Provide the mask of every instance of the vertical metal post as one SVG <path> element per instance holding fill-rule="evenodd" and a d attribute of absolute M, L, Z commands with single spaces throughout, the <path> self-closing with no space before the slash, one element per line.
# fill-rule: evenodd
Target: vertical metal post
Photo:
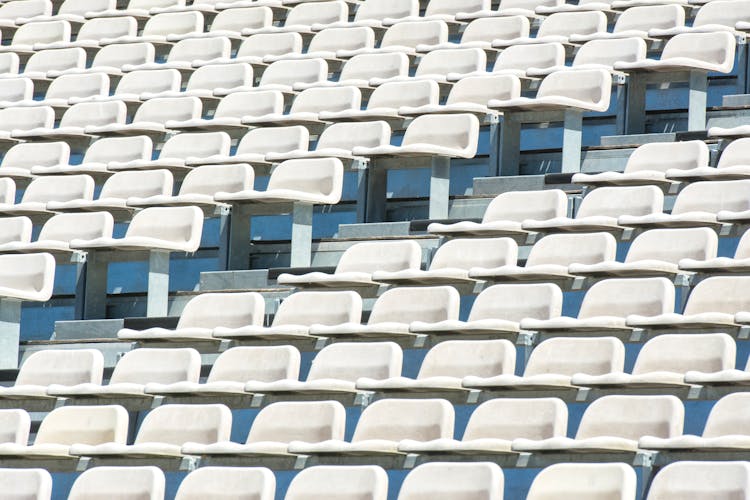
<path fill-rule="evenodd" d="M 645 132 L 646 112 L 646 83 L 643 73 L 634 72 L 629 75 L 627 89 L 626 129 L 626 134 L 641 134 Z"/>
<path fill-rule="evenodd" d="M 250 209 L 249 205 L 237 204 L 232 205 L 229 228 L 229 241 L 228 270 L 243 270 L 248 268 L 250 256 L 250 241 L 251 219 Z"/>
<path fill-rule="evenodd" d="M 219 238 L 218 261 L 217 269 L 222 271 L 229 270 L 230 240 L 231 207 L 227 206 L 218 207 L 219 221 Z"/>
<path fill-rule="evenodd" d="M 366 196 L 366 215 L 365 213 L 366 222 L 380 222 L 385 221 L 386 217 L 387 187 L 387 169 L 383 168 L 378 160 L 374 159 L 370 163 L 367 173 Z"/>
<path fill-rule="evenodd" d="M 84 308 L 84 319 L 102 319 L 106 318 L 107 287 L 108 263 L 99 252 L 93 251 L 88 251 L 85 266 L 85 285 Z"/>
<path fill-rule="evenodd" d="M 449 202 L 450 168 L 450 157 L 434 156 L 431 160 L 431 171 L 429 201 L 429 219 L 443 219 L 448 218 Z"/>
<path fill-rule="evenodd" d="M 368 175 L 369 175 L 367 162 L 355 161 L 353 167 L 356 173 L 357 190 L 356 201 L 356 223 L 362 223 L 366 222 L 367 208 L 367 191 Z"/>
<path fill-rule="evenodd" d="M 293 206 L 292 215 L 292 230 L 290 264 L 291 267 L 309 267 L 311 263 L 312 229 L 312 224 L 313 206 L 307 203 L 295 202 Z"/>
<path fill-rule="evenodd" d="M 562 154 L 562 163 L 561 172 L 568 173 L 579 172 L 581 163 L 582 135 L 582 124 L 583 112 L 578 110 L 569 109 L 564 112 L 564 124 Z"/>
<path fill-rule="evenodd" d="M 0 298 L 0 369 L 13 369 L 18 368 L 21 314 L 22 301 L 8 298 Z"/>
<path fill-rule="evenodd" d="M 706 126 L 706 112 L 707 98 L 708 80 L 707 73 L 703 71 L 690 71 L 689 76 L 689 94 L 688 117 L 688 130 L 704 130 Z"/>
<path fill-rule="evenodd" d="M 149 254 L 148 285 L 147 294 L 147 308 L 146 317 L 163 316 L 168 316 L 169 284 L 169 272 L 170 252 L 159 250 L 151 250 Z"/>
<path fill-rule="evenodd" d="M 498 140 L 499 154 L 499 163 L 498 174 L 501 176 L 512 176 L 519 175 L 520 171 L 520 143 L 521 123 L 511 112 L 506 112 L 503 116 L 499 129 L 500 136 Z"/>
<path fill-rule="evenodd" d="M 75 287 L 74 310 L 74 319 L 78 320 L 85 319 L 85 302 L 86 280 L 86 255 L 81 253 L 74 256 L 73 261 L 75 265 Z"/>
<path fill-rule="evenodd" d="M 499 140 L 499 124 L 500 120 L 499 116 L 495 114 L 488 115 L 489 127 L 489 142 L 488 146 L 489 148 L 488 171 L 487 176 L 496 176 L 500 175 Z"/>

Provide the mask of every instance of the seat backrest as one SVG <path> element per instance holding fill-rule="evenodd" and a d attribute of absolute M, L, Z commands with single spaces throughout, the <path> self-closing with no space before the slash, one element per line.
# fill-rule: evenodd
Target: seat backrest
<path fill-rule="evenodd" d="M 268 184 L 268 190 L 288 190 L 321 197 L 320 203 L 337 204 L 341 197 L 343 182 L 343 163 L 337 158 L 322 158 L 320 159 L 306 159 L 286 160 L 275 167 L 271 174 Z"/>
<path fill-rule="evenodd" d="M 200 354 L 193 348 L 139 348 L 127 352 L 118 362 L 114 369 L 111 379 L 110 384 L 124 383 L 144 385 L 150 383 L 170 384 L 180 382 L 190 382 L 197 383 L 200 377 L 201 363 Z"/>
<path fill-rule="evenodd" d="M 180 317 L 177 328 L 213 328 L 217 327 L 238 328 L 250 325 L 262 326 L 265 308 L 265 302 L 262 296 L 254 291 L 245 293 L 203 293 L 192 298 L 185 306 Z"/>
<path fill-rule="evenodd" d="M 714 500 L 729 500 L 735 498 L 743 498 L 750 495 L 750 463 L 738 461 L 722 462 L 681 461 L 667 465 L 655 476 L 649 490 L 647 500 L 673 500 L 689 498 L 710 498 Z"/>
<path fill-rule="evenodd" d="M 359 378 L 365 377 L 379 380 L 400 376 L 402 369 L 402 351 L 399 345 L 392 342 L 342 342 L 329 345 L 322 349 L 314 358 L 307 378 L 308 381 L 324 379 L 344 380 L 354 382 Z"/>
<path fill-rule="evenodd" d="M 201 500 L 210 498 L 218 492 L 236 500 L 274 500 L 276 481 L 272 471 L 263 467 L 214 467 L 208 466 L 194 470 L 183 479 L 175 496 L 175 500 Z"/>
<path fill-rule="evenodd" d="M 121 405 L 99 405 L 97 406 L 66 406 L 57 408 L 52 411 L 43 419 L 36 436 L 35 444 L 60 444 L 64 445 L 81 444 L 93 445 L 108 443 L 126 444 L 128 429 L 128 413 Z"/>
<path fill-rule="evenodd" d="M 95 18 L 88 20 L 81 25 L 78 33 L 77 40 L 87 40 L 98 41 L 105 38 L 116 38 L 136 35 L 138 26 L 135 18 L 127 16 L 122 17 L 109 17 Z"/>
<path fill-rule="evenodd" d="M 409 269 L 419 269 L 421 262 L 422 250 L 419 244 L 412 240 L 405 240 L 401 241 L 378 241 L 358 242 L 346 249 L 342 255 L 336 268 L 336 273 L 351 272 L 362 272 L 371 273 L 377 271 L 391 272 Z"/>
<path fill-rule="evenodd" d="M 750 180 L 735 180 L 731 181 L 710 181 L 696 182 L 689 184 L 680 192 L 675 200 L 672 213 L 677 214 L 692 212 L 703 212 L 716 213 L 723 210 L 732 211 L 744 211 L 750 209 Z"/>
<path fill-rule="evenodd" d="M 15 383 L 17 385 L 40 385 L 44 386 L 54 384 L 72 385 L 86 383 L 101 384 L 103 373 L 103 355 L 99 350 L 91 349 L 61 350 L 57 348 L 33 352 L 22 364 Z"/>
<path fill-rule="evenodd" d="M 284 127 L 255 128 L 246 133 L 240 141 L 237 147 L 236 154 L 255 153 L 259 153 L 264 154 L 270 152 L 283 153 L 298 150 L 307 150 L 309 145 L 309 131 L 304 126 L 292 126 Z"/>
<path fill-rule="evenodd" d="M 604 463 L 596 464 L 564 463 L 552 465 L 542 470 L 534 479 L 527 495 L 527 500 L 544 500 L 552 498 L 573 498 L 591 500 L 633 500 L 636 496 L 637 480 L 635 472 L 629 465 L 622 463 Z"/>
<path fill-rule="evenodd" d="M 520 70 L 526 71 L 530 68 L 545 68 L 565 65 L 565 47 L 560 43 L 541 43 L 539 44 L 523 44 L 513 45 L 508 47 L 498 54 L 493 67 L 493 71 L 497 71 L 509 69 Z"/>
<path fill-rule="evenodd" d="M 750 311 L 750 276 L 714 276 L 705 279 L 694 286 L 688 298 L 684 311 L 684 315 L 697 314 L 708 312 L 734 314 L 738 312 Z"/>
<path fill-rule="evenodd" d="M 16 53 L 10 52 L 0 54 L 0 70 L 2 73 L 13 74 L 18 74 L 20 66 L 20 58 Z"/>
<path fill-rule="evenodd" d="M 714 2 L 709 2 L 702 5 L 696 14 L 693 23 L 693 27 L 708 26 L 724 26 L 734 29 L 737 22 L 746 22 L 750 21 L 750 15 L 748 14 L 750 7 L 750 3 L 746 0 L 719 0 L 718 4 Z"/>
<path fill-rule="evenodd" d="M 515 368 L 515 347 L 507 340 L 453 340 L 442 342 L 434 346 L 425 354 L 417 379 L 433 377 L 453 377 L 462 378 L 466 376 L 490 377 L 498 375 L 513 375 Z"/>
<path fill-rule="evenodd" d="M 184 207 L 149 207 L 135 214 L 126 232 L 126 237 L 134 236 L 138 237 L 142 236 L 181 245 L 183 251 L 193 252 L 199 248 L 202 233 L 203 221 L 203 213 L 198 207 L 192 206 Z"/>
<path fill-rule="evenodd" d="M 320 82 L 326 80 L 328 72 L 327 64 L 325 60 L 318 58 L 300 60 L 282 60 L 276 61 L 268 66 L 261 77 L 260 86 L 274 84 L 287 85 L 291 86 L 295 83 L 311 83 Z"/>
<path fill-rule="evenodd" d="M 150 43 L 140 42 L 141 43 L 123 44 L 114 44 L 102 47 L 96 54 L 92 62 L 92 67 L 102 67 L 121 68 L 126 65 L 135 65 L 153 63 L 155 58 L 155 49 L 154 45 Z"/>
<path fill-rule="evenodd" d="M 684 26 L 685 22 L 685 10 L 680 5 L 674 4 L 666 5 L 650 5 L 638 6 L 624 10 L 617 20 L 613 29 L 614 33 L 619 33 L 627 31 L 636 31 L 647 32 L 651 29 L 669 29 Z"/>
<path fill-rule="evenodd" d="M 421 321 L 431 323 L 447 320 L 458 320 L 460 297 L 455 288 L 448 286 L 437 286 L 435 287 L 414 287 L 392 288 L 383 293 L 373 305 L 368 324 L 375 324 L 384 322 L 409 323 L 413 321 Z"/>
<path fill-rule="evenodd" d="M 339 81 L 360 80 L 368 81 L 372 78 L 389 78 L 408 75 L 409 63 L 408 56 L 398 52 L 388 53 L 358 54 L 345 62 L 341 70 Z"/>
<path fill-rule="evenodd" d="M 5 494 L 16 500 L 50 500 L 52 493 L 52 476 L 44 469 L 35 468 L 33 469 L 16 469 L 6 468 L 0 470 L 0 487 Z"/>
<path fill-rule="evenodd" d="M 292 346 L 239 346 L 227 350 L 218 356 L 212 367 L 206 382 L 235 381 L 244 383 L 248 381 L 269 382 L 281 380 L 298 380 L 300 365 L 300 352 Z"/>
<path fill-rule="evenodd" d="M 521 222 L 528 219 L 535 220 L 545 220 L 558 217 L 563 217 L 567 214 L 568 206 L 567 195 L 561 190 L 555 189 L 540 191 L 510 191 L 499 195 L 492 200 L 485 211 L 482 222 L 507 221 Z"/>
<path fill-rule="evenodd" d="M 449 30 L 447 24 L 443 21 L 434 20 L 430 21 L 406 22 L 398 23 L 390 27 L 384 34 L 381 43 L 380 47 L 407 47 L 412 49 L 421 44 L 430 45 L 434 45 L 444 43 L 448 41 Z"/>
<path fill-rule="evenodd" d="M 277 56 L 286 54 L 301 53 L 303 46 L 303 41 L 301 35 L 295 32 L 290 32 L 286 33 L 263 33 L 252 35 L 244 40 L 237 52 L 237 57 L 252 57 Z"/>
<path fill-rule="evenodd" d="M 312 498 L 335 498 L 339 500 L 386 500 L 388 493 L 388 475 L 381 467 L 372 465 L 364 465 L 362 466 L 316 466 L 304 469 L 297 474 L 291 482 L 283 500 L 306 500 Z"/>
<path fill-rule="evenodd" d="M 571 71 L 557 71 L 544 78 L 537 93 L 537 97 L 547 97 L 551 96 L 564 97 L 582 102 L 593 110 L 603 112 L 609 108 L 612 83 L 612 76 L 610 72 L 602 69 Z"/>
<path fill-rule="evenodd" d="M 17 1 L 3 3 L 0 9 L 0 19 L 6 19 L 14 22 L 16 18 L 31 18 L 37 16 L 48 16 L 52 14 L 52 2 L 49 0 L 15 0 Z"/>
<path fill-rule="evenodd" d="M 399 493 L 398 500 L 416 500 L 423 499 L 428 497 L 435 500 L 503 500 L 504 477 L 501 468 L 496 464 L 489 462 L 479 462 L 477 463 L 429 463 L 418 466 L 409 473 L 404 480 Z"/>
<path fill-rule="evenodd" d="M 521 16 L 502 16 L 496 17 L 477 18 L 471 21 L 466 27 L 461 38 L 462 43 L 481 41 L 484 42 L 491 42 L 497 39 L 508 40 L 529 37 L 530 29 L 530 24 L 528 18 Z"/>
<path fill-rule="evenodd" d="M 114 10 L 116 7 L 116 0 L 66 0 L 59 6 L 58 13 L 61 14 L 70 14 L 82 16 L 89 12 L 99 12 L 107 10 Z"/>
<path fill-rule="evenodd" d="M 225 9 L 219 12 L 213 20 L 209 31 L 214 32 L 230 32 L 239 33 L 245 28 L 254 29 L 258 29 L 273 25 L 273 12 L 271 8 L 267 6 L 259 6 L 257 7 L 245 7 Z"/>
<path fill-rule="evenodd" d="M 553 234 L 543 237 L 535 243 L 528 255 L 526 266 L 553 264 L 566 266 L 573 263 L 586 264 L 594 264 L 616 260 L 617 241 L 610 233 L 603 233 L 569 234 Z"/>
<path fill-rule="evenodd" d="M 746 231 L 740 239 L 737 245 L 735 252 L 734 259 L 741 259 L 750 258 L 750 231 Z"/>
<path fill-rule="evenodd" d="M 33 225 L 31 221 L 28 217 L 9 217 L 0 219 L 0 243 L 16 242 L 27 243 L 31 240 L 31 237 Z"/>
<path fill-rule="evenodd" d="M 357 293 L 350 291 L 316 292 L 303 291 L 292 294 L 282 301 L 273 319 L 272 326 L 295 325 L 302 325 L 309 326 L 313 324 L 334 325 L 350 322 L 358 323 L 361 319 L 362 305 L 362 299 Z"/>
<path fill-rule="evenodd" d="M 580 318 L 587 318 L 599 316 L 625 317 L 631 314 L 635 315 L 652 316 L 674 312 L 675 294 L 674 284 L 665 278 L 635 278 L 631 279 L 608 279 L 598 282 L 591 286 L 584 297 L 578 316 Z"/>
<path fill-rule="evenodd" d="M 193 442 L 203 444 L 209 444 L 229 440 L 232 422 L 232 414 L 228 407 L 222 404 L 167 404 L 151 410 L 144 418 L 135 440 L 135 444 L 146 443 L 163 443 L 177 445 L 182 445 L 187 442 Z"/>
<path fill-rule="evenodd" d="M 50 253 L 35 253 L 16 255 L 12 254 L 0 255 L 0 286 L 3 290 L 0 298 L 6 297 L 34 301 L 46 301 L 50 299 L 53 289 L 55 273 L 55 259 Z M 52 381 L 46 381 L 44 385 L 51 383 L 59 383 L 56 379 Z"/>
<path fill-rule="evenodd" d="M 86 61 L 86 54 L 85 50 L 79 47 L 43 50 L 34 53 L 27 61 L 24 71 L 25 73 L 38 72 L 46 72 L 54 70 L 60 71 L 77 68 L 81 69 L 85 67 Z"/>
<path fill-rule="evenodd" d="M 101 138 L 91 143 L 84 155 L 82 163 L 102 163 L 106 164 L 113 161 L 122 162 L 126 162 L 134 160 L 144 160 L 151 159 L 153 144 L 151 139 L 147 136 L 130 136 L 128 137 L 107 137 Z"/>
<path fill-rule="evenodd" d="M 93 73 L 89 74 L 77 74 L 63 75 L 53 80 L 50 84 L 45 96 L 46 99 L 53 99 L 60 98 L 65 99 L 73 97 L 78 97 L 101 96 L 109 95 L 109 75 L 102 73 Z"/>
<path fill-rule="evenodd" d="M 481 403 L 472 413 L 467 425 L 462 440 L 467 441 L 488 438 L 511 440 L 518 438 L 533 439 L 543 439 L 565 436 L 567 431 L 568 413 L 567 407 L 563 401 L 557 398 L 498 398 Z"/>
<path fill-rule="evenodd" d="M 201 158 L 216 155 L 228 155 L 231 147 L 231 137 L 225 132 L 202 132 L 198 133 L 181 133 L 173 136 L 166 141 L 160 153 L 160 158 L 175 158 L 184 159 L 188 157 L 194 157 Z"/>
<path fill-rule="evenodd" d="M 636 62 L 645 59 L 647 54 L 647 44 L 642 38 L 632 37 L 630 38 L 622 38 L 591 40 L 582 45 L 577 52 L 573 61 L 573 66 L 578 66 L 586 64 L 592 64 L 605 65 L 611 67 L 617 62 Z"/>
<path fill-rule="evenodd" d="M 579 373 L 591 375 L 599 375 L 622 371 L 624 367 L 625 348 L 622 342 L 614 337 L 582 338 L 575 338 L 555 337 L 541 342 L 531 353 L 524 372 L 525 377 L 541 374 L 555 374 L 569 376 Z"/>
<path fill-rule="evenodd" d="M 338 50 L 356 50 L 366 48 L 373 48 L 375 43 L 375 34 L 372 28 L 364 26 L 360 27 L 327 28 L 318 32 L 309 43 L 308 52 L 325 51 L 335 52 Z"/>
<path fill-rule="evenodd" d="M 671 438 L 681 435 L 683 430 L 684 407 L 681 401 L 674 396 L 668 395 L 649 396 L 607 395 L 591 403 L 584 412 L 575 439 L 584 439 L 603 436 L 610 436 L 633 440 L 637 440 L 644 436 L 652 436 L 660 438 Z"/>
<path fill-rule="evenodd" d="M 2 167 L 23 168 L 30 169 L 35 166 L 48 166 L 67 165 L 70 157 L 70 146 L 64 142 L 30 142 L 17 144 L 10 148 L 3 157 L 2 162 Z"/>
<path fill-rule="evenodd" d="M 747 410 L 750 410 L 750 393 L 739 392 L 726 395 L 720 398 L 713 406 L 708 416 L 702 436 L 706 438 L 713 438 L 730 435 L 750 435 L 750 415 Z"/>
<path fill-rule="evenodd" d="M 37 106 L 25 108 L 15 108 L 11 107 L 0 110 L 0 130 L 9 132 L 13 130 L 28 130 L 36 128 L 52 128 L 55 120 L 55 112 L 51 107 L 45 106 Z"/>
<path fill-rule="evenodd" d="M 710 155 L 707 145 L 702 141 L 695 140 L 683 142 L 657 142 L 644 144 L 635 149 L 629 158 L 625 169 L 627 173 L 647 170 L 665 172 L 669 169 L 680 169 L 685 170 L 708 166 Z"/>
<path fill-rule="evenodd" d="M 472 158 L 476 153 L 478 144 L 479 122 L 476 116 L 472 114 L 451 114 L 447 115 L 429 114 L 417 117 L 409 125 L 404 135 L 402 145 L 423 144 L 430 144 L 439 145 L 444 148 L 451 149 L 451 154 L 463 158 Z"/>
<path fill-rule="evenodd" d="M 355 14 L 355 21 L 371 20 L 396 19 L 419 15 L 419 4 L 418 0 L 367 0 L 360 5 Z"/>
<path fill-rule="evenodd" d="M 35 22 L 22 25 L 18 28 L 13 36 L 12 45 L 32 45 L 36 43 L 50 43 L 62 41 L 69 42 L 71 35 L 71 27 L 69 22 L 65 21 L 48 21 L 46 22 Z"/>
<path fill-rule="evenodd" d="M 223 98 L 218 105 L 214 117 L 235 117 L 240 118 L 246 116 L 256 117 L 271 114 L 279 114 L 283 112 L 284 106 L 283 93 L 276 91 L 251 91 L 247 92 L 237 92 L 229 94 Z M 253 132 L 258 129 L 252 129 L 248 134 Z M 272 130 L 279 130 L 282 128 L 275 128 Z"/>
<path fill-rule="evenodd" d="M 273 403 L 263 408 L 256 416 L 250 429 L 246 443 L 267 442 L 284 442 L 299 441 L 314 443 L 329 440 L 343 440 L 345 431 L 346 413 L 344 406 L 336 401 L 309 401 L 305 402 L 281 402 Z"/>
<path fill-rule="evenodd" d="M 91 240 L 97 238 L 107 238 L 112 237 L 114 222 L 112 215 L 107 212 L 85 212 L 81 213 L 66 213 L 54 215 L 44 223 L 38 237 L 38 241 L 55 241 L 68 243 L 74 239 Z"/>
<path fill-rule="evenodd" d="M 148 18 L 143 29 L 143 36 L 166 36 L 170 34 L 178 35 L 203 31 L 203 13 L 196 11 L 187 11 L 183 12 L 173 12 L 156 14 Z"/>
<path fill-rule="evenodd" d="M 171 98 L 154 98 L 143 103 L 136 111 L 133 120 L 134 123 L 141 122 L 153 122 L 163 124 L 169 120 L 173 120 L 182 121 L 200 118 L 202 110 L 202 104 L 199 98 L 192 96 L 187 97 Z"/>
<path fill-rule="evenodd" d="M 425 16 L 445 14 L 448 15 L 454 15 L 458 13 L 469 13 L 479 11 L 485 11 L 490 9 L 490 0 L 430 0 L 427 5 L 425 11 Z"/>
<path fill-rule="evenodd" d="M 108 101 L 106 102 L 84 102 L 75 104 L 66 111 L 60 121 L 60 127 L 68 127 L 102 126 L 110 124 L 125 124 L 127 113 L 127 108 L 123 101 Z"/>
<path fill-rule="evenodd" d="M 441 245 L 434 254 L 429 267 L 430 271 L 447 268 L 468 270 L 473 267 L 490 268 L 516 264 L 518 253 L 518 244 L 511 238 L 468 238 L 449 240 Z"/>
<path fill-rule="evenodd" d="M 415 72 L 415 76 L 434 75 L 446 75 L 450 73 L 464 74 L 486 70 L 486 54 L 482 49 L 474 48 L 467 48 L 465 49 L 450 49 L 434 50 L 425 54 L 422 58 Z"/>
<path fill-rule="evenodd" d="M 631 244 L 624 262 L 635 262 L 643 260 L 658 260 L 676 264 L 682 259 L 708 260 L 716 257 L 718 245 L 718 237 L 715 231 L 708 228 L 670 228 L 668 229 L 655 229 L 646 231 L 638 235 Z"/>
<path fill-rule="evenodd" d="M 133 196 L 142 197 L 146 197 L 160 195 L 171 195 L 173 187 L 173 176 L 169 170 L 163 169 L 156 170 L 137 170 L 117 172 L 108 178 L 103 185 L 100 194 L 99 199 L 126 199 Z"/>
<path fill-rule="evenodd" d="M 30 100 L 33 98 L 34 86 L 33 81 L 28 78 L 20 78 L 11 78 L 0 80 L 0 100 L 7 102 L 16 102 L 24 100 Z"/>
<path fill-rule="evenodd" d="M 389 82 L 377 87 L 370 96 L 367 106 L 368 110 L 383 108 L 396 109 L 402 106 L 419 106 L 437 104 L 439 99 L 439 87 L 437 82 L 429 80 L 416 80 L 418 81 Z"/>
<path fill-rule="evenodd" d="M 600 11 L 584 11 L 582 12 L 562 12 L 554 13 L 545 18 L 539 28 L 536 37 L 541 38 L 547 36 L 567 36 L 572 34 L 585 35 L 607 31 L 607 19 L 605 14 Z"/>
<path fill-rule="evenodd" d="M 381 121 L 372 121 L 370 122 L 344 122 L 334 123 L 326 128 L 320 135 L 316 146 L 316 150 L 320 150 L 331 148 L 351 151 L 355 146 L 368 147 L 376 147 L 386 145 L 390 143 L 391 135 L 391 129 L 387 122 Z"/>
<path fill-rule="evenodd" d="M 187 62 L 206 61 L 219 58 L 229 58 L 231 50 L 231 43 L 227 37 L 209 37 L 207 38 L 189 38 L 178 41 L 171 49 L 167 58 L 167 62 Z"/>
<path fill-rule="evenodd" d="M 116 497 L 122 500 L 160 500 L 164 499 L 165 483 L 164 473 L 157 467 L 152 466 L 128 467 L 96 467 L 85 471 L 77 478 L 72 487 L 68 499 L 72 500 L 87 500 L 91 498 L 111 498 Z"/>
<path fill-rule="evenodd" d="M 455 83 L 450 92 L 447 99 L 446 104 L 471 103 L 486 105 L 490 100 L 497 99 L 505 100 L 520 97 L 521 91 L 521 83 L 517 76 L 511 75 L 489 75 L 487 76 L 476 76 L 464 78 Z"/>
<path fill-rule="evenodd" d="M 361 106 L 361 91 L 356 87 L 343 86 L 341 87 L 315 87 L 304 90 L 298 94 L 291 106 L 290 113 L 306 112 L 317 113 L 325 111 L 359 110 Z"/>
<path fill-rule="evenodd" d="M 453 437 L 454 417 L 454 408 L 448 401 L 441 399 L 381 399 L 367 406 L 362 412 L 352 438 L 352 442 L 374 440 L 400 441 L 404 439 L 423 441 Z"/>
<path fill-rule="evenodd" d="M 187 84 L 186 90 L 201 90 L 230 89 L 253 84 L 253 67 L 246 63 L 236 63 L 234 64 L 208 65 L 198 68 L 191 76 Z"/>
<path fill-rule="evenodd" d="M 475 300 L 468 318 L 469 322 L 487 319 L 501 319 L 517 322 L 524 318 L 547 319 L 559 316 L 562 310 L 562 292 L 558 286 L 550 283 L 541 283 L 537 284 L 506 284 L 494 285 L 483 290 Z"/>
<path fill-rule="evenodd" d="M 153 8 L 162 8 L 176 6 L 185 6 L 185 0 L 129 0 L 127 10 L 149 10 Z"/>
<path fill-rule="evenodd" d="M 724 31 L 705 33 L 681 33 L 668 40 L 662 51 L 661 59 L 684 58 L 710 64 L 716 65 L 716 70 L 727 74 L 733 70 L 736 47 L 735 38 L 731 33 Z"/>
<path fill-rule="evenodd" d="M 233 193 L 253 188 L 254 180 L 254 171 L 251 165 L 243 163 L 239 164 L 219 165 L 208 165 L 191 169 L 182 182 L 180 189 L 180 195 L 191 194 L 203 194 L 212 196 L 219 192 Z"/>
<path fill-rule="evenodd" d="M 675 334 L 661 335 L 653 338 L 646 342 L 640 351 L 633 368 L 633 374 L 637 374 L 666 371 L 666 372 L 683 373 L 693 370 L 709 373 L 724 370 L 733 369 L 735 365 L 736 348 L 734 340 L 728 335 L 721 333 L 712 334 Z"/>
<path fill-rule="evenodd" d="M 584 198 L 576 214 L 576 219 L 590 216 L 599 216 L 618 217 L 622 215 L 642 216 L 661 212 L 663 208 L 663 193 L 658 187 L 651 185 L 644 186 L 631 186 L 603 187 L 590 191 Z"/>
<path fill-rule="evenodd" d="M 314 24 L 330 24 L 340 22 L 344 22 L 348 20 L 348 7 L 344 1 L 333 0 L 335 1 L 321 1 L 300 3 L 294 6 L 288 13 L 286 19 L 285 26 L 311 26 Z"/>
<path fill-rule="evenodd" d="M 747 165 L 750 161 L 750 138 L 741 138 L 731 141 L 722 152 L 717 164 L 717 168 L 728 167 L 738 165 Z M 723 2 L 723 0 L 718 1 Z"/>
<path fill-rule="evenodd" d="M 25 410 L 21 409 L 4 409 L 0 411 L 0 443 L 12 443 L 23 446 L 27 445 L 30 432 L 31 420 L 29 413 Z M 2 484 L 2 474 L 0 474 L 0 484 Z"/>
<path fill-rule="evenodd" d="M 143 93 L 150 92 L 150 93 L 179 91 L 181 83 L 181 76 L 178 70 L 174 69 L 155 69 L 151 70 L 138 70 L 126 73 L 121 78 L 116 87 L 115 94 L 128 94 L 139 95 Z"/>

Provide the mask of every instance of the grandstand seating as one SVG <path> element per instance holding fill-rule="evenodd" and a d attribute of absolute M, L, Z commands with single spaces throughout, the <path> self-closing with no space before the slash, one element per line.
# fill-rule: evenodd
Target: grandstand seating
<path fill-rule="evenodd" d="M 23 500 L 195 500 L 229 498 L 264 500 L 541 500 L 546 499 L 641 500 L 750 498 L 748 442 L 750 213 L 750 50 L 750 0 L 0 0 L 0 497 Z"/>

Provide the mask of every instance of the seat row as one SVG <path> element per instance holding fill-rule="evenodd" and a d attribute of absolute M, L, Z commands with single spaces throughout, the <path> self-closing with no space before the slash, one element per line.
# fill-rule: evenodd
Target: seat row
<path fill-rule="evenodd" d="M 559 337 L 542 341 L 532 352 L 521 376 L 513 375 L 516 365 L 515 347 L 508 340 L 447 340 L 432 347 L 425 356 L 416 378 L 401 377 L 403 351 L 393 342 L 342 342 L 329 345 L 316 355 L 306 381 L 299 381 L 300 353 L 292 346 L 242 346 L 231 348 L 217 358 L 205 383 L 199 383 L 200 357 L 193 348 L 141 348 L 130 351 L 118 362 L 108 384 L 102 385 L 102 360 L 99 351 L 83 350 L 70 354 L 52 349 L 35 353 L 23 364 L 15 384 L 0 391 L 0 398 L 7 400 L 37 402 L 62 398 L 72 401 L 104 402 L 130 398 L 137 407 L 157 396 L 180 398 L 210 398 L 258 394 L 273 396 L 274 400 L 293 400 L 313 396 L 318 398 L 355 396 L 360 393 L 376 393 L 390 397 L 410 397 L 422 392 L 465 397 L 471 389 L 504 396 L 530 394 L 534 391 L 567 391 L 593 387 L 612 393 L 652 389 L 675 390 L 695 386 L 729 386 L 740 389 L 750 383 L 750 372 L 735 369 L 735 343 L 727 334 L 667 334 L 651 339 L 642 347 L 631 373 L 624 373 L 625 347 L 614 337 Z M 57 366 L 60 373 L 51 379 L 44 366 Z"/>
<path fill-rule="evenodd" d="M 323 460 L 338 457 L 339 463 L 365 456 L 419 454 L 438 461 L 450 456 L 505 456 L 521 453 L 589 453 L 588 460 L 594 462 L 604 453 L 631 453 L 643 450 L 668 452 L 701 450 L 712 452 L 748 450 L 747 418 L 748 394 L 741 392 L 727 395 L 717 401 L 709 414 L 702 436 L 682 435 L 685 407 L 674 395 L 606 395 L 589 404 L 584 412 L 574 438 L 566 437 L 568 414 L 566 405 L 558 398 L 499 398 L 484 402 L 474 409 L 461 440 L 454 439 L 454 407 L 445 399 L 379 399 L 362 410 L 350 441 L 344 440 L 346 415 L 345 407 L 337 401 L 281 401 L 263 407 L 253 419 L 245 443 L 229 441 L 233 413 L 223 404 L 167 404 L 154 408 L 143 418 L 133 444 L 127 444 L 128 412 L 120 405 L 68 406 L 54 409 L 43 419 L 33 445 L 27 445 L 30 415 L 22 410 L 0 410 L 5 426 L 6 441 L 0 444 L 2 458 L 74 460 L 80 457 L 94 457 L 114 463 L 125 458 L 135 458 L 146 461 L 159 458 L 189 456 L 242 458 L 247 466 L 273 457 L 316 456 Z"/>
<path fill-rule="evenodd" d="M 434 463 L 418 466 L 406 476 L 398 494 L 398 500 L 417 500 L 427 494 L 436 498 L 470 498 L 478 500 L 499 500 L 503 499 L 504 475 L 499 465 L 486 463 Z M 603 500 L 613 494 L 624 500 L 636 499 L 637 484 L 635 471 L 625 464 L 567 464 L 550 465 L 536 476 L 525 499 L 541 500 L 554 494 L 556 498 L 573 500 L 583 495 L 594 500 Z M 704 462 L 686 461 L 669 465 L 655 476 L 647 500 L 666 500 L 688 489 L 697 500 L 729 500 L 737 492 L 748 494 L 746 483 L 750 466 L 745 462 Z M 284 500 L 302 500 L 313 495 L 324 497 L 335 495 L 342 500 L 387 500 L 388 476 L 381 467 L 366 466 L 318 466 L 303 470 L 294 477 L 285 494 Z M 176 500 L 206 499 L 213 500 L 228 494 L 237 499 L 274 500 L 276 491 L 276 477 L 267 468 L 233 467 L 201 467 L 184 477 L 175 496 Z M 116 495 L 123 500 L 164 500 L 165 476 L 157 467 L 112 467 L 102 466 L 87 470 L 75 480 L 69 496 L 69 500 L 81 500 L 92 495 Z M 0 473 L 0 483 L 9 494 L 32 500 L 50 500 L 53 478 L 42 469 L 2 469 Z M 705 481 L 718 479 L 722 482 L 708 492 L 705 488 Z"/>

